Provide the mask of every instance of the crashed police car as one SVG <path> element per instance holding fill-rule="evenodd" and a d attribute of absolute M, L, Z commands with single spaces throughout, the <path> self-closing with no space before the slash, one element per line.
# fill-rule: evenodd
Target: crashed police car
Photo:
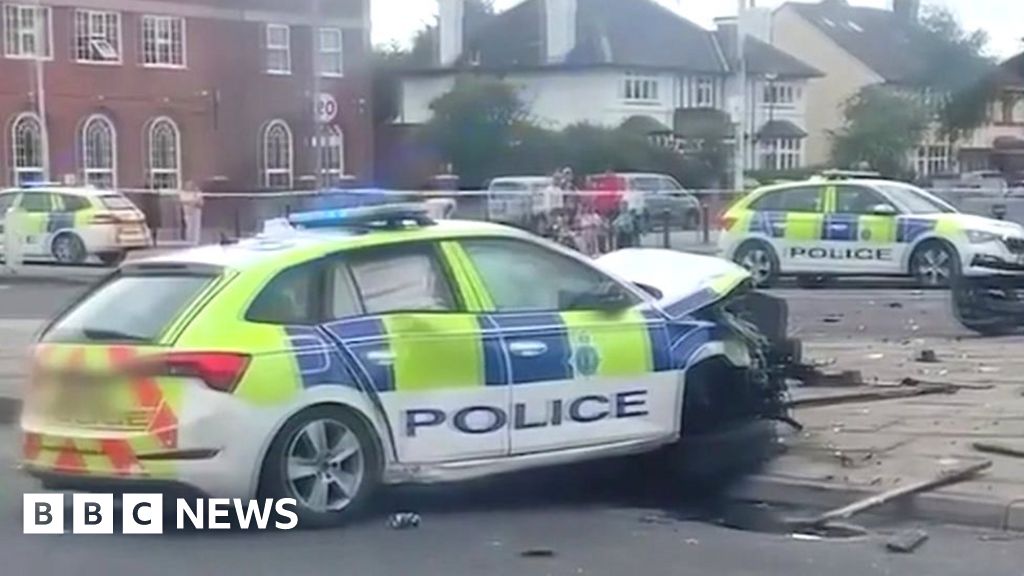
<path fill-rule="evenodd" d="M 564 463 L 642 453 L 658 454 L 669 472 L 710 483 L 757 466 L 774 448 L 776 420 L 786 420 L 784 370 L 800 348 L 786 337 L 786 304 L 751 290 L 750 274 L 728 261 L 661 250 L 624 250 L 593 260 L 522 231 L 489 223 L 434 220 L 417 204 L 299 212 L 268 223 L 260 236 L 127 263 L 47 325 L 34 350 L 33 376 L 21 423 L 25 435 L 21 467 L 50 488 L 75 490 L 96 487 L 192 489 L 214 497 L 294 497 L 303 526 L 334 525 L 358 511 L 381 485 L 453 481 Z"/>
<path fill-rule="evenodd" d="M 949 286 L 958 276 L 989 276 L 992 266 L 1017 266 L 1024 262 L 1024 228 L 1017 224 L 963 213 L 929 192 L 905 183 L 881 179 L 876 175 L 833 171 L 812 179 L 760 188 L 739 201 L 723 215 L 720 242 L 721 255 L 748 268 L 759 287 L 773 284 L 780 275 L 794 275 L 803 280 L 846 275 L 870 275 L 911 276 L 924 286 Z"/>

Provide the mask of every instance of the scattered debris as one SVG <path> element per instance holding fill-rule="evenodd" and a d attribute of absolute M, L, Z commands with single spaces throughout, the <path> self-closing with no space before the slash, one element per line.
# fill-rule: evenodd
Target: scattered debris
<path fill-rule="evenodd" d="M 947 385 L 921 385 L 913 387 L 882 389 L 863 392 L 855 392 L 792 400 L 786 404 L 791 408 L 805 408 L 837 405 L 841 404 L 889 400 L 939 394 L 955 394 L 958 390 L 957 386 Z"/>
<path fill-rule="evenodd" d="M 999 455 L 1016 458 L 1024 458 L 1024 449 L 1012 447 L 1007 445 L 992 443 L 976 442 L 971 445 L 975 450 L 980 452 Z"/>
<path fill-rule="evenodd" d="M 535 558 L 552 558 L 556 556 L 555 551 L 551 549 L 541 548 L 534 549 L 528 549 L 520 552 L 520 557 Z"/>
<path fill-rule="evenodd" d="M 961 482 L 969 479 L 992 466 L 992 461 L 986 460 L 961 468 L 942 471 L 933 479 L 913 483 L 862 499 L 847 506 L 826 512 L 816 517 L 808 519 L 795 519 L 790 521 L 793 526 L 804 527 L 822 526 L 836 520 L 845 520 L 857 514 L 883 505 L 897 499 Z"/>
<path fill-rule="evenodd" d="M 830 324 L 840 323 L 844 317 L 841 315 L 830 315 L 832 316 L 827 316 L 822 319 L 822 322 Z"/>
<path fill-rule="evenodd" d="M 867 356 L 867 359 L 872 360 L 878 360 L 883 359 L 885 355 L 882 353 L 872 353 Z"/>
<path fill-rule="evenodd" d="M 697 545 L 699 544 L 699 540 L 693 538 L 689 538 L 685 540 L 686 544 L 691 545 Z"/>
<path fill-rule="evenodd" d="M 982 366 L 978 369 L 980 373 L 996 373 L 1000 371 L 999 367 Z"/>
<path fill-rule="evenodd" d="M 943 383 L 922 381 L 911 377 L 905 377 L 900 382 L 900 386 L 907 387 L 922 386 L 946 386 L 966 390 L 976 390 L 980 391 L 985 390 L 990 390 L 995 388 L 995 386 L 991 384 L 975 384 Z"/>
<path fill-rule="evenodd" d="M 396 530 L 401 530 L 420 527 L 421 519 L 419 514 L 408 512 L 402 512 L 393 514 L 392 514 L 389 520 L 389 527 Z"/>
<path fill-rule="evenodd" d="M 639 520 L 640 522 L 646 524 L 656 524 L 663 525 L 676 524 L 676 520 L 663 514 L 648 514 L 643 516 Z"/>
<path fill-rule="evenodd" d="M 899 302 L 891 302 L 887 305 L 889 308 L 896 309 L 901 309 L 903 308 L 903 304 Z"/>
<path fill-rule="evenodd" d="M 915 361 L 923 363 L 938 363 L 939 361 L 937 356 L 934 350 L 930 349 L 922 349 L 918 354 L 915 359 Z"/>
<path fill-rule="evenodd" d="M 821 370 L 819 365 L 810 365 L 803 364 L 790 367 L 787 376 L 801 382 L 804 386 L 813 387 L 856 387 L 864 384 L 862 374 L 858 371 L 825 372 Z"/>
<path fill-rule="evenodd" d="M 899 553 L 912 553 L 929 539 L 928 533 L 922 530 L 907 530 L 898 533 L 889 538 L 885 545 L 888 551 Z"/>

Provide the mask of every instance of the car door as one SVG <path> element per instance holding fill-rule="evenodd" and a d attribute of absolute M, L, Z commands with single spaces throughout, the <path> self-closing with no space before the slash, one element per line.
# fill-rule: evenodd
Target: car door
<path fill-rule="evenodd" d="M 554 247 L 516 239 L 466 239 L 458 242 L 465 255 L 466 273 L 480 287 L 490 329 L 498 334 L 507 363 L 511 385 L 511 453 L 515 455 L 667 437 L 675 433 L 682 375 L 670 369 L 664 321 L 637 311 L 640 297 L 594 267 Z M 622 297 L 616 306 L 607 306 L 598 301 L 612 293 Z"/>
<path fill-rule="evenodd" d="M 323 327 L 363 379 L 385 413 L 395 441 L 398 459 L 405 463 L 433 463 L 505 456 L 509 452 L 508 413 L 510 398 L 506 374 L 497 359 L 497 335 L 486 336 L 477 315 L 466 310 L 467 297 L 452 276 L 436 242 L 415 242 L 346 252 L 331 263 L 329 275 L 336 295 L 350 290 L 360 305 L 355 311 L 338 311 Z"/>
<path fill-rule="evenodd" d="M 825 191 L 823 186 L 807 185 L 784 189 L 771 193 L 758 203 L 757 221 L 752 226 L 752 230 L 756 229 L 768 237 L 779 258 L 781 269 L 785 272 L 808 272 L 821 271 L 824 267 L 827 254 L 823 249 L 822 240 L 824 232 L 825 200 Z"/>
<path fill-rule="evenodd" d="M 828 188 L 830 212 L 826 217 L 826 246 L 829 251 L 830 265 L 836 269 L 853 273 L 897 273 L 901 270 L 902 248 L 897 242 L 898 218 L 897 209 L 881 194 L 864 185 L 841 184 Z"/>
<path fill-rule="evenodd" d="M 23 192 L 15 208 L 22 237 L 22 246 L 23 254 L 27 256 L 35 256 L 48 255 L 48 241 L 50 236 L 48 232 L 49 218 L 54 209 L 55 200 L 53 193 L 41 192 Z"/>

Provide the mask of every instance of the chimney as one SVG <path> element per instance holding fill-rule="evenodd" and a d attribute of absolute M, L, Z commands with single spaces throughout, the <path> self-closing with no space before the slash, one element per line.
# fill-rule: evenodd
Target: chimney
<path fill-rule="evenodd" d="M 547 63 L 559 63 L 564 62 L 569 53 L 576 47 L 577 0 L 543 0 L 545 8 L 546 53 Z"/>
<path fill-rule="evenodd" d="M 439 0 L 439 62 L 441 66 L 452 66 L 462 54 L 463 48 L 465 0 Z"/>
<path fill-rule="evenodd" d="M 920 0 L 893 0 L 893 10 L 899 20 L 905 23 L 912 23 L 917 22 L 919 16 L 920 6 Z"/>
<path fill-rule="evenodd" d="M 753 37 L 765 43 L 772 44 L 772 12 L 767 8 L 758 8 L 753 6 L 743 11 L 741 26 L 745 35 Z"/>

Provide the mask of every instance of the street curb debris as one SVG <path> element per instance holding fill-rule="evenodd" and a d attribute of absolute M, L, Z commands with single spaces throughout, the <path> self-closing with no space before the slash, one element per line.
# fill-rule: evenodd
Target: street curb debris
<path fill-rule="evenodd" d="M 1007 502 L 956 494 L 930 492 L 887 504 L 875 510 L 877 514 L 924 521 L 1024 532 L 1024 502 Z M 749 477 L 730 490 L 727 495 L 735 500 L 801 507 L 828 509 L 839 507 L 863 498 L 870 497 L 876 491 L 768 474 L 760 474 Z"/>
<path fill-rule="evenodd" d="M 0 426 L 12 425 L 18 422 L 21 409 L 21 400 L 17 398 L 7 397 L 0 396 Z"/>

